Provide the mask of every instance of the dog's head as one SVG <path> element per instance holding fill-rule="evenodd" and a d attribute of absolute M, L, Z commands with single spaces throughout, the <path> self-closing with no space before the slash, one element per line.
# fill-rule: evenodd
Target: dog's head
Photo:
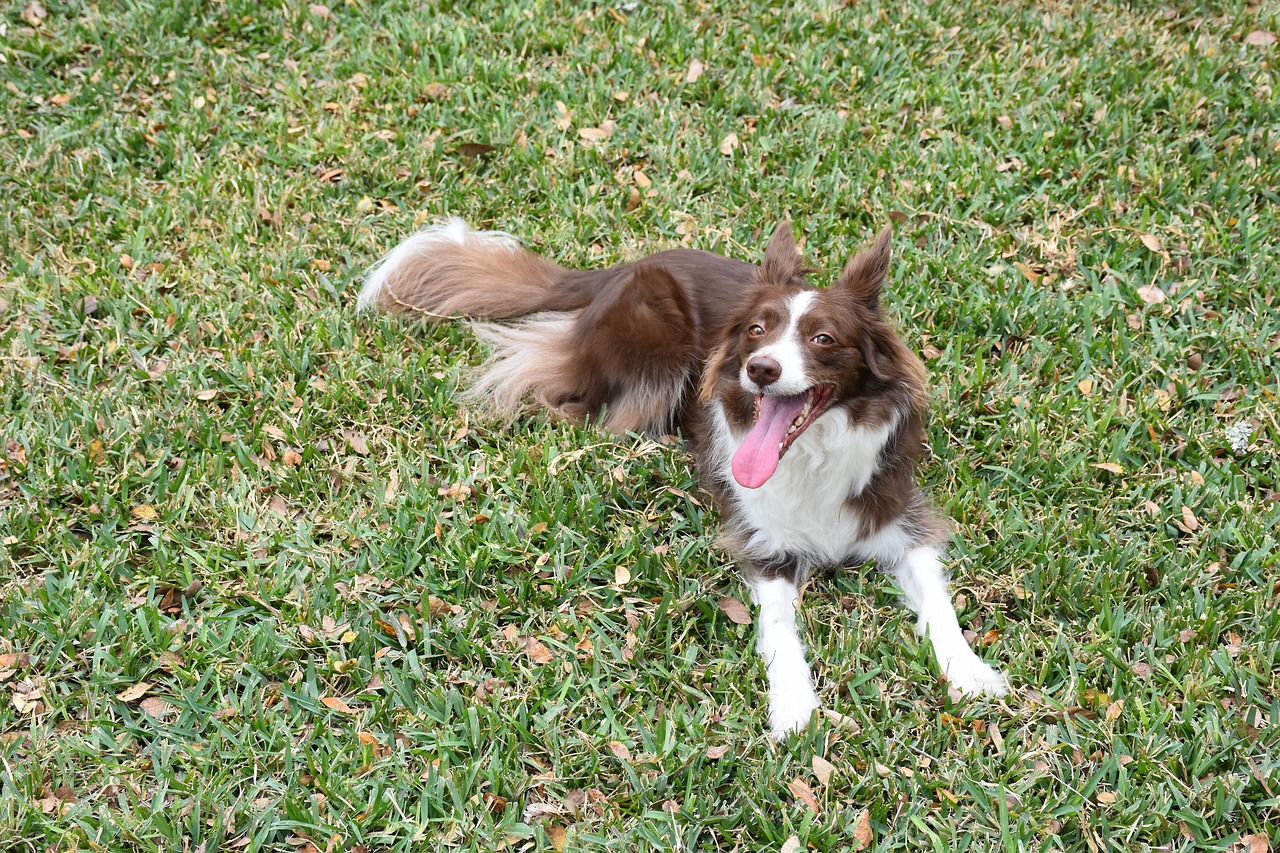
<path fill-rule="evenodd" d="M 733 318 L 722 345 L 711 355 L 702 390 L 705 399 L 718 398 L 733 426 L 748 429 L 732 460 L 733 477 L 745 488 L 758 488 L 768 480 L 791 445 L 823 415 L 860 397 L 879 395 L 899 382 L 919 382 L 919 362 L 900 342 L 880 309 L 880 298 L 889 268 L 891 231 L 883 229 L 871 248 L 853 257 L 833 286 L 820 290 L 804 284 L 805 267 L 787 223 L 780 223 L 767 248 L 752 289 Z"/>

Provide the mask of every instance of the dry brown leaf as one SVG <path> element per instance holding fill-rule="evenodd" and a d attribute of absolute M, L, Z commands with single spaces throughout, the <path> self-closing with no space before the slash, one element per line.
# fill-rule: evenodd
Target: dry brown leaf
<path fill-rule="evenodd" d="M 869 848 L 874 838 L 870 823 L 869 810 L 863 810 L 856 822 L 854 828 L 853 833 L 855 845 L 853 850 L 861 850 Z"/>
<path fill-rule="evenodd" d="M 797 836 L 792 835 L 785 841 L 779 851 L 779 853 L 800 853 L 803 848 L 801 843 Z"/>
<path fill-rule="evenodd" d="M 286 449 L 281 458 L 284 464 L 288 467 L 296 468 L 300 466 L 302 462 L 302 457 L 296 450 L 290 449 Z"/>
<path fill-rule="evenodd" d="M 33 0 L 23 9 L 22 18 L 34 27 L 39 27 L 42 21 L 48 17 L 48 12 L 38 0 Z"/>
<path fill-rule="evenodd" d="M 1148 305 L 1159 304 L 1163 303 L 1167 301 L 1167 297 L 1164 291 L 1158 285 L 1152 284 L 1138 288 L 1137 292 L 1140 298 Z"/>
<path fill-rule="evenodd" d="M 685 82 L 689 84 L 695 83 L 702 75 L 705 69 L 702 63 L 696 57 L 691 61 L 686 73 Z"/>
<path fill-rule="evenodd" d="M 158 511 L 151 505 L 144 504 L 134 506 L 131 511 L 132 517 L 145 521 L 151 521 L 158 519 Z"/>
<path fill-rule="evenodd" d="M 631 578 L 631 572 L 627 566 L 619 566 L 615 568 L 615 584 L 621 586 L 629 582 Z"/>
<path fill-rule="evenodd" d="M 566 849 L 567 839 L 567 831 L 561 826 L 554 824 L 547 824 L 543 827 L 552 844 L 553 848 L 561 853 Z"/>
<path fill-rule="evenodd" d="M 609 741 L 609 747 L 614 756 L 624 761 L 631 761 L 631 755 L 626 745 L 616 741 Z"/>
<path fill-rule="evenodd" d="M 821 785 L 825 785 L 828 783 L 835 771 L 835 766 L 821 756 L 815 755 L 812 759 L 812 768 L 816 778 Z"/>
<path fill-rule="evenodd" d="M 437 100 L 447 98 L 450 93 L 449 87 L 439 82 L 433 82 L 426 85 L 424 89 L 424 94 L 429 98 Z"/>
<path fill-rule="evenodd" d="M 344 436 L 353 451 L 362 456 L 369 455 L 370 449 L 366 439 L 364 435 L 354 431 L 345 431 Z"/>
<path fill-rule="evenodd" d="M 1108 705 L 1104 715 L 1107 722 L 1112 722 L 1119 718 L 1123 712 L 1124 704 L 1124 700 L 1116 700 Z"/>
<path fill-rule="evenodd" d="M 1096 798 L 1099 803 L 1108 804 L 1114 804 L 1117 800 L 1117 796 L 1113 793 L 1104 791 L 1096 793 Z"/>
<path fill-rule="evenodd" d="M 24 668 L 30 665 L 30 658 L 28 654 L 24 653 L 7 653 L 5 654 L 0 654 L 0 669 L 15 669 Z"/>
<path fill-rule="evenodd" d="M 1014 265 L 1023 275 L 1027 279 L 1034 284 L 1039 284 L 1044 275 L 1028 265 L 1021 262 L 1015 262 Z"/>
<path fill-rule="evenodd" d="M 1245 44 L 1253 46 L 1268 46 L 1277 42 L 1277 35 L 1269 31 L 1261 30 L 1255 30 L 1246 35 L 1243 40 Z"/>
<path fill-rule="evenodd" d="M 367 732 L 357 732 L 357 737 L 360 742 L 366 745 L 378 745 L 379 742 L 377 737 L 371 733 Z"/>
<path fill-rule="evenodd" d="M 147 682 L 141 682 L 127 688 L 117 694 L 117 699 L 129 703 L 135 702 L 144 696 L 150 689 L 153 685 Z"/>
<path fill-rule="evenodd" d="M 1155 253 L 1161 253 L 1163 250 L 1162 242 L 1158 236 L 1149 233 L 1145 233 L 1140 236 L 1140 241 L 1146 248 Z"/>
<path fill-rule="evenodd" d="M 346 714 L 355 714 L 358 712 L 349 706 L 343 699 L 336 697 L 322 697 L 320 701 L 325 707 L 336 712 Z"/>
<path fill-rule="evenodd" d="M 147 697 L 141 702 L 139 707 L 148 715 L 157 719 L 163 719 L 171 715 L 176 712 L 176 707 L 164 700 L 157 697 Z"/>
<path fill-rule="evenodd" d="M 1086 396 L 1092 395 L 1093 387 L 1093 381 L 1089 379 L 1079 381 L 1078 388 L 1081 393 Z"/>
<path fill-rule="evenodd" d="M 719 146 L 719 151 L 724 155 L 729 156 L 740 146 L 740 142 L 736 132 L 731 132 L 724 137 Z"/>
<path fill-rule="evenodd" d="M 1107 462 L 1102 463 L 1094 463 L 1093 467 L 1097 469 L 1106 471 L 1118 475 L 1124 475 L 1124 468 L 1117 463 Z"/>
<path fill-rule="evenodd" d="M 1199 529 L 1200 523 L 1193 511 L 1190 507 L 1183 506 L 1181 512 L 1183 524 L 1189 532 L 1194 532 Z"/>
<path fill-rule="evenodd" d="M 572 113 L 562 101 L 556 101 L 554 105 L 557 115 L 553 122 L 556 127 L 561 130 L 567 130 L 571 127 L 573 122 Z"/>
<path fill-rule="evenodd" d="M 735 598 L 724 596 L 717 599 L 717 605 L 728 617 L 734 624 L 749 625 L 752 621 L 752 617 L 746 606 L 740 601 Z"/>
<path fill-rule="evenodd" d="M 607 120 L 597 127 L 588 127 L 579 129 L 578 134 L 582 139 L 592 142 L 599 142 L 609 139 L 614 133 L 616 126 L 612 121 Z"/>
<path fill-rule="evenodd" d="M 331 16 L 331 10 L 326 6 L 322 4 L 311 4 L 309 9 L 312 14 L 322 19 L 329 19 Z"/>
<path fill-rule="evenodd" d="M 1268 853 L 1269 847 L 1269 841 L 1268 836 L 1264 833 L 1259 833 L 1255 834 L 1241 836 L 1240 843 L 1245 846 L 1243 853 Z"/>
<path fill-rule="evenodd" d="M 706 751 L 706 758 L 710 760 L 717 760 L 725 755 L 729 749 L 729 745 L 719 745 L 717 746 L 708 747 Z"/>
<path fill-rule="evenodd" d="M 801 778 L 797 777 L 792 782 L 788 784 L 788 788 L 793 795 L 801 802 L 810 808 L 815 816 L 819 814 L 819 805 L 810 788 Z"/>
<path fill-rule="evenodd" d="M 549 663 L 554 660 L 554 655 L 542 642 L 535 638 L 531 637 L 521 637 L 520 643 L 524 651 L 531 661 L 537 664 L 544 664 Z"/>

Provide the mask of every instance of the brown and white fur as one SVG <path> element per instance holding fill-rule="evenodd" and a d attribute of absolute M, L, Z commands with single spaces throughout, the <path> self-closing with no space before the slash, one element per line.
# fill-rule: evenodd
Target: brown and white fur
<path fill-rule="evenodd" d="M 778 739 L 805 727 L 819 703 L 795 619 L 799 589 L 813 570 L 874 560 L 897 581 L 950 684 L 969 695 L 1007 693 L 1005 678 L 971 651 L 958 624 L 940 558 L 946 525 L 918 488 L 915 467 L 922 448 L 926 407 L 923 364 L 901 342 L 879 305 L 889 266 L 891 233 L 883 230 L 872 248 L 854 257 L 831 288 L 813 289 L 787 223 L 778 225 L 759 267 L 706 252 L 679 249 L 599 271 L 568 270 L 525 251 L 511 235 L 476 231 L 456 218 L 406 238 L 369 273 L 357 306 L 445 319 L 458 315 L 484 320 L 474 327 L 494 352 L 470 394 L 508 417 L 520 411 L 528 397 L 562 417 L 599 421 L 610 430 L 661 433 L 680 428 L 691 443 L 703 484 L 721 508 L 728 546 L 740 558 L 760 614 L 757 646 L 768 671 L 771 733 Z"/>

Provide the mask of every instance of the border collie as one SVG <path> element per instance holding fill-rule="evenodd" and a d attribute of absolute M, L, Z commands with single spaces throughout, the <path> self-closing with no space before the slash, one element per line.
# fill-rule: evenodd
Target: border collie
<path fill-rule="evenodd" d="M 531 254 L 507 233 L 471 230 L 462 220 L 453 219 L 407 237 L 368 274 L 357 306 L 448 320 L 457 315 L 480 319 L 473 328 L 494 350 L 469 395 L 508 417 L 520 412 L 529 396 L 558 416 L 601 423 L 610 430 L 662 434 L 679 428 L 691 444 L 703 485 L 720 507 L 728 548 L 738 557 L 760 612 L 757 648 L 768 669 L 770 730 L 777 740 L 806 726 L 819 703 L 795 617 L 799 590 L 814 570 L 874 560 L 898 582 L 949 683 L 966 695 L 1005 695 L 1006 679 L 969 649 L 957 619 L 940 559 L 946 525 L 917 485 L 915 467 L 923 446 L 926 400 L 923 364 L 901 341 L 879 305 L 890 262 L 890 230 L 881 231 L 872 248 L 853 257 L 832 287 L 812 288 L 788 223 L 779 223 L 758 266 L 703 251 L 676 249 L 603 270 L 569 270 Z"/>

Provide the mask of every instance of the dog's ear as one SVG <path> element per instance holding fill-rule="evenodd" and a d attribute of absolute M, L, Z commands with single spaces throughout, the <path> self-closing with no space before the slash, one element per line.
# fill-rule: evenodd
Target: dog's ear
<path fill-rule="evenodd" d="M 871 248 L 863 251 L 850 260 L 837 282 L 836 286 L 849 292 L 865 306 L 874 311 L 879 311 L 879 301 L 888 272 L 891 254 L 890 250 L 892 234 L 891 227 L 885 227 L 879 234 Z"/>
<path fill-rule="evenodd" d="M 808 271 L 797 248 L 789 221 L 783 220 L 778 223 L 765 251 L 761 266 L 761 281 L 773 284 L 786 284 L 800 278 Z"/>

